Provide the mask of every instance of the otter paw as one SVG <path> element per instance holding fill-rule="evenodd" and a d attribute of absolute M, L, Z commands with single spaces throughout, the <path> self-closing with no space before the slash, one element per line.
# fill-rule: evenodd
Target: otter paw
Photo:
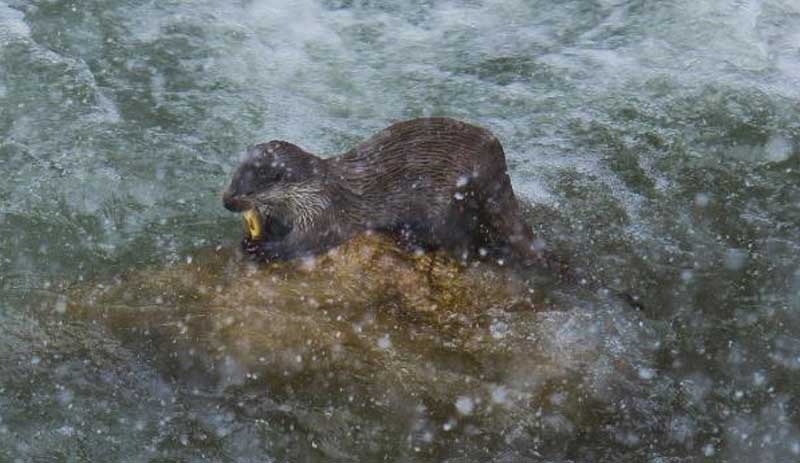
<path fill-rule="evenodd" d="M 256 253 L 258 249 L 258 245 L 259 243 L 246 237 L 241 239 L 240 245 L 242 250 L 245 254 L 252 255 Z"/>
<path fill-rule="evenodd" d="M 262 248 L 264 243 L 260 241 L 250 239 L 246 237 L 241 240 L 241 248 L 244 253 L 252 258 L 256 258 L 260 257 Z"/>
<path fill-rule="evenodd" d="M 241 240 L 241 245 L 243 252 L 253 259 L 269 261 L 270 260 L 277 259 L 279 255 L 276 244 L 275 242 L 253 240 L 246 237 Z"/>

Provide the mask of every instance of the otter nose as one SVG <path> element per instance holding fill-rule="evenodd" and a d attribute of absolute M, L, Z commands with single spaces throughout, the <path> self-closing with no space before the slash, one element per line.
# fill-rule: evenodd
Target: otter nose
<path fill-rule="evenodd" d="M 222 195 L 223 204 L 225 208 L 233 212 L 243 212 L 246 208 L 244 202 L 241 198 L 237 197 L 233 192 L 229 190 L 225 190 Z"/>

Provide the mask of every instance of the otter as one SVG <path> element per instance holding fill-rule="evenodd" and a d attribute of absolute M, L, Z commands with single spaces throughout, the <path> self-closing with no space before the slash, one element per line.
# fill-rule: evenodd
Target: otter
<path fill-rule="evenodd" d="M 344 154 L 327 158 L 318 157 L 289 142 L 275 140 L 249 147 L 223 195 L 224 207 L 235 212 L 253 212 L 265 233 L 259 240 L 247 235 L 241 240 L 244 251 L 260 261 L 283 260 L 320 254 L 362 233 L 377 232 L 389 233 L 414 249 L 447 249 L 463 260 L 491 254 L 499 259 L 509 259 L 527 266 L 537 263 L 563 270 L 564 264 L 543 249 L 543 241 L 537 239 L 523 217 L 509 177 L 503 147 L 496 137 L 486 129 L 448 118 L 421 118 L 394 124 Z"/>

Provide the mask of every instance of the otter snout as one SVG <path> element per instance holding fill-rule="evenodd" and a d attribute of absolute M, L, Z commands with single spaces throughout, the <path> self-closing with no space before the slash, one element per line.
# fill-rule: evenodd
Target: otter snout
<path fill-rule="evenodd" d="M 237 195 L 227 188 L 222 194 L 222 198 L 224 207 L 230 211 L 235 212 L 242 212 L 253 208 L 252 207 L 251 203 L 247 198 Z"/>

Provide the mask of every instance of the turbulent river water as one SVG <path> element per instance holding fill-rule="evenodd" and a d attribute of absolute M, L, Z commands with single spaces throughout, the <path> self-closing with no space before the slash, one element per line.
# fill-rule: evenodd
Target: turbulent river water
<path fill-rule="evenodd" d="M 0 408 L 0 461 L 153 462 L 373 461 L 784 462 L 800 460 L 800 6 L 796 0 L 536 1 L 436 1 L 304 0 L 288 2 L 0 0 Z M 221 207 L 220 192 L 246 145 L 271 139 L 290 140 L 313 152 L 338 154 L 396 120 L 441 114 L 490 128 L 504 144 L 514 189 L 527 205 L 528 218 L 553 249 L 617 289 L 639 295 L 643 308 L 580 287 L 544 281 L 547 302 L 523 310 L 497 300 L 505 281 L 536 293 L 544 272 L 513 276 L 489 263 L 458 277 L 459 287 L 413 279 L 414 264 L 352 267 L 330 279 L 315 269 L 258 269 L 236 257 L 241 220 Z M 427 305 L 448 290 L 446 314 Z M 406 283 L 378 277 L 412 271 Z M 434 296 L 423 300 L 407 293 L 427 288 Z"/>

